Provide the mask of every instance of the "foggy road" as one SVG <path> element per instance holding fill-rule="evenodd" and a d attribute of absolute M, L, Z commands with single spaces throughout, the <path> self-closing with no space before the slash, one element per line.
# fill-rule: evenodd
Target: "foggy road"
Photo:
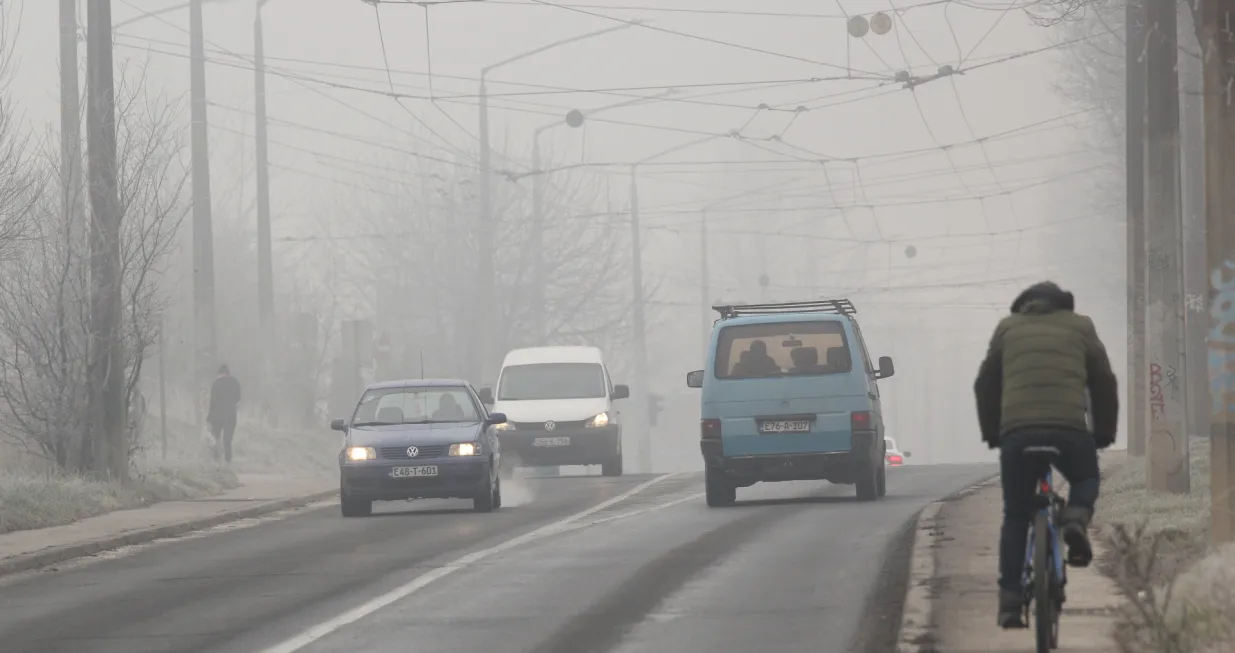
<path fill-rule="evenodd" d="M 816 653 L 889 650 L 904 588 L 884 568 L 903 569 L 911 517 L 921 506 L 991 475 L 993 466 L 914 466 L 890 470 L 886 501 L 857 503 L 852 488 L 819 482 L 760 485 L 740 491 L 737 507 L 708 510 L 702 498 L 702 475 L 549 478 L 526 481 L 530 501 L 489 514 L 472 513 L 467 502 L 380 503 L 372 518 L 342 519 L 335 505 L 248 527 L 158 544 L 115 557 L 0 581 L 0 653 L 323 653 L 330 651 L 449 653 L 574 653 L 810 651 Z"/>

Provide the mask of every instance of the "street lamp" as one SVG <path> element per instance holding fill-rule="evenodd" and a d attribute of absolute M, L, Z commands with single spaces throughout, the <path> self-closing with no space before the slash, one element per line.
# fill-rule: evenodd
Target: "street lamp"
<path fill-rule="evenodd" d="M 616 26 L 590 32 L 553 42 L 513 56 L 482 68 L 480 73 L 478 97 L 479 111 L 479 129 L 480 207 L 479 250 L 480 305 L 490 312 L 496 304 L 497 297 L 494 258 L 493 225 L 491 194 L 491 155 L 486 78 L 489 72 L 503 66 L 561 46 L 593 38 L 642 24 L 641 20 L 635 20 Z M 494 357 L 493 348 L 497 341 L 496 332 L 498 320 L 484 319 L 479 321 L 479 328 L 484 329 L 479 339 L 480 349 L 480 377 L 485 378 Z"/>

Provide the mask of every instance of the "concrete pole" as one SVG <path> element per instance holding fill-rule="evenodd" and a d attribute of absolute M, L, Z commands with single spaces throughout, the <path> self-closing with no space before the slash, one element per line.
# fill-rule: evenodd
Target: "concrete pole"
<path fill-rule="evenodd" d="M 1185 312 L 1187 377 L 1185 381 L 1187 401 L 1187 424 L 1189 437 L 1207 437 L 1210 431 L 1210 395 L 1206 339 L 1209 321 L 1204 309 L 1209 285 L 1206 258 L 1206 235 L 1204 193 L 1204 122 L 1201 92 L 1202 78 L 1201 59 L 1188 55 L 1180 56 L 1181 104 L 1182 207 L 1183 211 L 1183 272 L 1185 295 Z M 1181 41 L 1194 42 L 1193 20 L 1188 6 L 1181 6 L 1179 37 Z"/>
<path fill-rule="evenodd" d="M 118 167 L 115 111 L 111 8 L 110 0 L 90 0 L 87 9 L 88 30 L 87 55 L 88 79 L 87 127 L 91 209 L 90 246 L 91 290 L 90 329 L 91 344 L 89 409 L 96 469 L 105 472 L 110 479 L 123 482 L 128 476 L 128 445 L 124 426 L 125 396 L 124 364 L 121 343 L 121 312 L 122 308 L 120 235 L 122 217 L 118 195 Z"/>
<path fill-rule="evenodd" d="M 700 280 L 701 342 L 703 355 L 707 357 L 707 350 L 710 345 L 710 336 L 712 324 L 712 317 L 709 260 L 708 255 L 709 245 L 707 223 L 707 211 L 703 209 L 700 213 Z"/>
<path fill-rule="evenodd" d="M 1146 42 L 1144 0 L 1126 0 L 1126 205 L 1127 311 L 1127 357 L 1126 400 L 1128 453 L 1133 456 L 1144 456 L 1146 450 L 1148 415 L 1146 388 L 1147 377 L 1145 303 L 1146 278 L 1145 261 L 1144 165 L 1145 119 L 1145 56 Z"/>
<path fill-rule="evenodd" d="M 166 461 L 168 446 L 166 392 L 166 348 L 165 331 L 166 321 L 165 317 L 160 316 L 158 336 L 158 359 L 160 418 L 160 431 L 161 437 L 162 459 Z"/>
<path fill-rule="evenodd" d="M 648 391 L 646 328 L 641 253 L 641 230 L 640 226 L 637 181 L 637 166 L 632 165 L 630 169 L 631 174 L 630 197 L 630 220 L 631 228 L 633 337 L 635 358 L 634 363 L 634 380 L 631 399 L 635 419 L 634 428 L 638 442 L 637 448 L 640 473 L 652 472 L 652 459 L 650 427 L 648 416 Z"/>
<path fill-rule="evenodd" d="M 1235 540 L 1235 431 L 1235 108 L 1229 100 L 1230 85 L 1235 78 L 1235 42 L 1228 38 L 1230 25 L 1235 24 L 1235 9 L 1229 1 L 1201 0 L 1201 52 L 1213 53 L 1204 59 L 1205 201 L 1207 236 L 1207 256 L 1210 273 L 1210 328 L 1208 337 L 1211 402 L 1211 540 L 1217 545 Z"/>
<path fill-rule="evenodd" d="M 532 208 L 531 225 L 531 240 L 530 247 L 533 257 L 533 271 L 531 289 L 532 323 L 532 345 L 546 345 L 546 297 L 545 288 L 546 280 L 545 267 L 543 202 L 544 182 L 541 170 L 541 156 L 539 144 L 540 130 L 534 133 L 533 144 Z"/>
<path fill-rule="evenodd" d="M 195 341 L 195 376 L 200 388 L 205 388 L 213 375 L 216 362 L 216 331 L 212 217 L 208 144 L 205 62 L 202 8 L 202 0 L 193 0 L 190 4 L 190 42 L 192 198 L 193 237 Z M 196 420 L 200 429 L 202 420 L 200 401 L 194 401 Z"/>
<path fill-rule="evenodd" d="M 76 0 L 59 0 L 59 26 L 61 101 L 61 165 L 62 209 L 70 225 L 70 238 L 73 243 L 84 242 L 85 224 L 85 211 L 82 180 L 81 122 L 78 45 L 78 26 Z"/>
<path fill-rule="evenodd" d="M 260 352 L 264 385 L 271 380 L 270 366 L 273 361 L 274 306 L 269 179 L 265 62 L 264 57 L 264 32 L 261 13 L 264 0 L 257 3 L 254 27 L 255 70 L 255 126 L 256 160 L 258 292 L 258 303 L 262 345 Z M 263 393 L 269 390 L 264 386 Z"/>
<path fill-rule="evenodd" d="M 1147 322 L 1149 371 L 1147 397 L 1150 410 L 1148 453 L 1148 478 L 1150 489 L 1178 493 L 1190 492 L 1190 480 L 1186 418 L 1186 367 L 1183 355 L 1184 338 L 1180 180 L 1179 122 L 1180 116 L 1177 62 L 1177 14 L 1174 0 L 1146 0 L 1148 39 L 1146 80 L 1147 84 L 1145 166 L 1148 305 Z"/>
<path fill-rule="evenodd" d="M 479 306 L 484 307 L 482 313 L 471 318 L 480 330 L 478 341 L 478 359 L 475 363 L 476 369 L 468 372 L 483 383 L 491 383 L 496 376 L 492 369 L 496 346 L 496 327 L 502 318 L 497 306 L 493 234 L 495 227 L 492 211 L 491 186 L 491 156 L 487 90 L 483 71 L 479 87 L 479 200 L 480 204 L 479 221 L 476 237 L 478 241 L 478 292 Z"/>

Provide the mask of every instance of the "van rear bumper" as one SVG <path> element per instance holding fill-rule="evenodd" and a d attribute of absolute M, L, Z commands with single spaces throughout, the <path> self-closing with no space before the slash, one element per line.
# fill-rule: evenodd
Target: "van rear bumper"
<path fill-rule="evenodd" d="M 883 462 L 881 447 L 876 447 L 878 436 L 872 432 L 854 432 L 853 447 L 850 451 L 834 452 L 725 456 L 723 449 L 723 441 L 719 439 L 701 439 L 701 450 L 706 468 L 725 477 L 736 486 L 743 487 L 759 482 L 806 480 L 825 480 L 835 483 L 851 484 L 856 482 L 858 473 Z"/>

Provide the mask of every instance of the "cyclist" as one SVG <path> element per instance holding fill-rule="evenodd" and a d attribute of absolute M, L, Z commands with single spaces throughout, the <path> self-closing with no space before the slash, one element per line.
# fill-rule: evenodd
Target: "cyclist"
<path fill-rule="evenodd" d="M 974 385 L 981 436 L 991 449 L 999 447 L 1004 510 L 1000 541 L 998 624 L 1004 628 L 1024 627 L 1021 618 L 1024 601 L 1021 579 L 1029 525 L 1033 513 L 1036 484 L 1043 470 L 1022 455 L 1027 446 L 1052 446 L 1060 451 L 1055 465 L 1071 485 L 1067 505 L 1059 520 L 1069 565 L 1083 567 L 1091 562 L 1093 554 L 1087 531 L 1099 490 L 1098 450 L 1114 443 L 1118 418 L 1117 383 L 1105 349 L 1090 318 L 1074 312 L 1074 296 L 1051 282 L 1042 282 L 1025 289 L 1011 304 L 1011 314 L 998 323 Z"/>

